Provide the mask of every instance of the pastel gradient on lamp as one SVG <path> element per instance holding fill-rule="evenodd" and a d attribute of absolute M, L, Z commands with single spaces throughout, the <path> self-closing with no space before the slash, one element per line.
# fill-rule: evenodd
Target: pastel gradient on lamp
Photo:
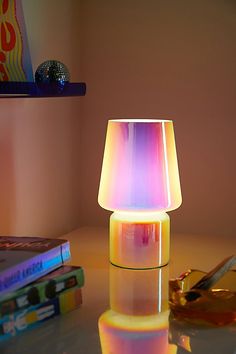
<path fill-rule="evenodd" d="M 148 269 L 166 265 L 169 261 L 169 217 L 166 212 L 178 208 L 182 201 L 174 135 L 173 122 L 169 120 L 145 119 L 122 119 L 108 121 L 107 131 L 101 177 L 98 198 L 98 202 L 103 208 L 114 211 L 110 219 L 110 262 L 121 267 L 137 269 Z"/>
<path fill-rule="evenodd" d="M 99 204 L 106 209 L 116 211 L 166 211 L 176 209 L 181 203 L 181 194 L 175 144 L 173 125 L 172 121 L 166 120 L 139 120 L 109 120 L 108 125 L 101 177 L 98 199 Z"/>
<path fill-rule="evenodd" d="M 168 322 L 169 310 L 158 315 L 148 316 L 128 316 L 109 310 L 102 315 L 99 320 L 99 331 L 102 350 L 102 354 L 142 354 L 146 353 L 151 354 L 168 354 Z"/>
<path fill-rule="evenodd" d="M 115 211 L 110 218 L 110 259 L 111 263 L 121 267 L 134 268 L 145 269 L 152 268 L 168 264 L 169 260 L 169 233 L 170 225 L 168 213 L 163 212 L 121 212 Z"/>

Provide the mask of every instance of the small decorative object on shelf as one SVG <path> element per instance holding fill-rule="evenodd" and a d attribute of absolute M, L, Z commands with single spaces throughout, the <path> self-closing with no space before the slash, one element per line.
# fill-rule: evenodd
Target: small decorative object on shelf
<path fill-rule="evenodd" d="M 69 83 L 70 79 L 70 75 L 66 65 L 59 61 L 55 60 L 48 60 L 39 65 L 35 73 L 35 80 L 40 90 L 46 91 L 48 93 L 58 93 L 62 92 L 66 84 Z M 46 85 L 52 83 L 54 85 Z"/>
<path fill-rule="evenodd" d="M 34 80 L 31 60 L 21 0 L 0 0 L 0 89 L 0 98 L 33 97 L 55 97 L 78 96 L 84 96 L 86 92 L 86 87 L 85 83 L 69 83 L 70 77 L 68 70 L 64 64 L 55 60 L 50 60 L 43 63 L 39 66 L 36 72 L 36 83 Z"/>
<path fill-rule="evenodd" d="M 197 324 L 205 324 L 219 326 L 227 325 L 236 322 L 236 270 L 230 270 L 230 268 L 236 265 L 236 256 L 231 256 L 224 260 L 212 270 L 208 273 L 196 270 L 189 270 L 176 279 L 170 280 L 170 307 L 174 318 Z"/>

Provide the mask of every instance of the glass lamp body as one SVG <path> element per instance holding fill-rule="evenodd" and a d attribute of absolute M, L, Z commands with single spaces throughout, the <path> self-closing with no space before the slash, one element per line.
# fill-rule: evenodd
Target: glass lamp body
<path fill-rule="evenodd" d="M 169 217 L 165 212 L 179 207 L 182 201 L 174 134 L 173 122 L 168 120 L 142 119 L 124 119 L 120 120 L 109 120 L 108 124 L 98 199 L 99 204 L 105 209 L 115 211 L 110 219 L 110 263 L 123 267 L 139 269 L 158 267 L 167 264 L 169 260 Z"/>
<path fill-rule="evenodd" d="M 122 267 L 138 269 L 142 269 L 159 267 L 167 264 L 169 260 L 170 238 L 170 234 L 169 230 L 170 226 L 169 217 L 167 213 L 163 212 L 142 212 L 130 212 L 126 213 L 122 212 L 114 212 L 110 218 L 110 262 L 118 266 Z"/>

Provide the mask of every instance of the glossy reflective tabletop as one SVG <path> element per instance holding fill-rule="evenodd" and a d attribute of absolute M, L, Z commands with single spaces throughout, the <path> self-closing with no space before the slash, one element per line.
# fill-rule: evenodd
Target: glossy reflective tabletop
<path fill-rule="evenodd" d="M 236 353 L 236 325 L 218 328 L 199 326 L 195 326 L 174 320 L 169 320 L 168 297 L 168 283 L 169 277 L 173 278 L 190 268 L 208 271 L 223 259 L 228 256 L 236 253 L 236 240 L 216 237 L 207 235 L 171 235 L 171 260 L 169 266 L 154 270 L 138 271 L 126 270 L 110 265 L 108 259 L 108 230 L 101 228 L 80 228 L 63 237 L 71 240 L 72 254 L 71 264 L 84 266 L 86 284 L 83 290 L 83 304 L 79 309 L 60 317 L 49 320 L 36 329 L 24 333 L 0 345 L 0 354 L 93 354 L 102 353 L 101 345 L 105 354 L 143 354 L 206 353 L 219 354 Z"/>

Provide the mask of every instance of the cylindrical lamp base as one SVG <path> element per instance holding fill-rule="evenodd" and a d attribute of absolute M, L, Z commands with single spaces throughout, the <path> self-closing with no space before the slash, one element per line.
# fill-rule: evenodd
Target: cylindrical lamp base
<path fill-rule="evenodd" d="M 126 268 L 141 269 L 156 268 L 168 264 L 169 261 L 170 227 L 169 217 L 167 213 L 163 212 L 114 212 L 110 218 L 110 262 L 115 265 Z"/>

